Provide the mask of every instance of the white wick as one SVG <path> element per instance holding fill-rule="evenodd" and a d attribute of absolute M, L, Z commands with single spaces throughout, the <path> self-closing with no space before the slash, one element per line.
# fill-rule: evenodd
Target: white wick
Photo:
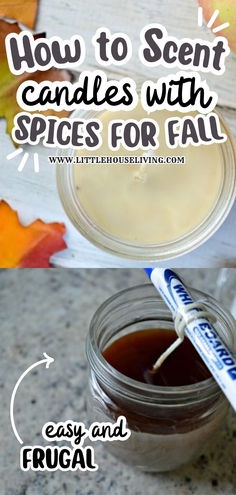
<path fill-rule="evenodd" d="M 140 180 L 144 180 L 144 179 L 146 175 L 146 171 L 148 163 L 148 162 L 141 164 L 138 171 L 134 174 L 135 179 Z M 154 152 L 153 150 L 149 150 L 149 151 L 142 154 L 142 157 L 149 157 L 154 156 Z"/>
<path fill-rule="evenodd" d="M 156 371 L 162 364 L 169 355 L 183 342 L 185 334 L 185 330 L 186 326 L 197 318 L 206 318 L 210 321 L 215 322 L 216 318 L 211 314 L 201 302 L 193 302 L 195 303 L 188 304 L 188 306 L 182 308 L 182 311 L 178 311 L 174 320 L 175 326 L 175 330 L 178 336 L 178 337 L 161 355 L 157 360 L 153 366 L 153 371 Z"/>
<path fill-rule="evenodd" d="M 153 371 L 156 371 L 162 364 L 171 353 L 183 342 L 183 339 L 179 337 L 167 348 L 167 350 L 162 353 L 153 366 Z"/>

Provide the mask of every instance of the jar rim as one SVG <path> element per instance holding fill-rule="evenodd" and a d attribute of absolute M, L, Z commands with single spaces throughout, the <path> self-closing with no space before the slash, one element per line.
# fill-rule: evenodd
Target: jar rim
<path fill-rule="evenodd" d="M 75 193 L 73 177 L 74 164 L 58 166 L 56 172 L 57 186 L 61 202 L 66 213 L 77 230 L 87 239 L 93 244 L 104 251 L 114 255 L 139 261 L 154 261 L 171 259 L 188 253 L 195 249 L 205 242 L 215 233 L 225 220 L 233 205 L 236 194 L 236 158 L 234 145 L 230 130 L 219 112 L 215 110 L 219 117 L 224 131 L 227 135 L 227 141 L 221 144 L 223 157 L 223 171 L 222 184 L 217 197 L 211 209 L 202 221 L 189 232 L 187 232 L 178 238 L 165 242 L 154 244 L 135 243 L 127 240 L 121 239 L 104 230 L 89 217 L 84 209 Z M 93 111 L 76 111 L 72 115 L 79 117 L 87 117 L 97 116 L 97 112 Z M 58 151 L 59 156 L 72 156 L 74 153 L 74 149 L 64 149 Z"/>
<path fill-rule="evenodd" d="M 112 378 L 116 383 L 115 385 L 117 393 L 124 384 L 127 388 L 127 395 L 135 391 L 140 395 L 140 399 L 147 399 L 147 394 L 150 395 L 151 402 L 155 401 L 153 395 L 157 397 L 161 395 L 163 399 L 169 400 L 173 398 L 183 399 L 190 398 L 199 400 L 199 394 L 217 394 L 222 393 L 218 385 L 213 377 L 201 381 L 193 384 L 188 385 L 167 387 L 154 385 L 140 382 L 124 375 L 110 365 L 103 356 L 96 339 L 96 326 L 101 314 L 119 298 L 127 295 L 135 290 L 140 290 L 142 295 L 147 288 L 151 288 L 155 290 L 151 284 L 143 284 L 128 288 L 118 292 L 107 299 L 102 303 L 96 311 L 90 323 L 89 333 L 87 339 L 86 351 L 88 360 L 95 375 L 108 382 Z M 213 303 L 218 304 L 215 299 L 201 291 L 195 289 L 189 288 L 192 293 L 201 297 L 206 297 Z M 228 323 L 233 326 L 233 319 L 229 312 L 221 307 L 221 314 L 228 318 Z M 169 311 L 161 297 L 156 291 L 155 299 L 160 302 Z M 219 303 L 217 308 L 219 312 Z M 122 393 L 124 396 L 124 389 Z M 106 383 L 110 386 L 111 384 Z"/>

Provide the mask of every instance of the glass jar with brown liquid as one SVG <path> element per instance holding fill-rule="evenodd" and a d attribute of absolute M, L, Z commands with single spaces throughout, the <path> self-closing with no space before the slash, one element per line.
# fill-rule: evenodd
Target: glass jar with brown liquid
<path fill-rule="evenodd" d="M 115 421 L 120 414 L 127 418 L 127 425 L 131 432 L 130 438 L 124 442 L 111 442 L 105 444 L 105 448 L 125 462 L 145 471 L 167 471 L 181 466 L 201 453 L 210 439 L 214 438 L 228 410 L 228 403 L 221 391 L 190 342 L 187 338 L 167 359 L 158 372 L 152 374 L 151 369 L 155 361 L 176 337 L 172 315 L 153 286 L 148 284 L 131 288 L 118 293 L 103 303 L 93 317 L 87 342 L 87 354 L 90 366 L 88 401 L 88 413 L 90 421 Z M 233 353 L 235 350 L 235 319 L 211 297 L 196 290 L 190 290 L 195 300 L 199 300 L 216 318 L 215 328 Z"/>

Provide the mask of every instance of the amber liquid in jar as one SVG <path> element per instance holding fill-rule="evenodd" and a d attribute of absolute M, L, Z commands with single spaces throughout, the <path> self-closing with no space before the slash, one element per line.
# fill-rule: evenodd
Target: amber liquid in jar
<path fill-rule="evenodd" d="M 173 330 L 159 329 L 146 329 L 139 331 L 133 332 L 118 339 L 109 345 L 103 352 L 103 356 L 109 364 L 122 374 L 137 381 L 159 386 L 181 386 L 193 384 L 209 378 L 211 375 L 201 358 L 187 337 L 185 337 L 181 345 L 171 353 L 156 372 L 152 372 L 152 367 L 160 355 L 176 340 L 177 336 Z"/>

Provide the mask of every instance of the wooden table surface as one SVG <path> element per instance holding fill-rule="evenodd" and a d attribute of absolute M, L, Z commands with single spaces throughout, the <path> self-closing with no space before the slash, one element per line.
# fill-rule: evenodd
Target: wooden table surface
<path fill-rule="evenodd" d="M 133 55 L 128 65 L 119 69 L 110 67 L 109 72 L 118 77 L 128 74 L 135 79 L 150 77 L 154 78 L 167 74 L 167 69 L 158 66 L 155 70 L 142 66 L 138 58 L 139 34 L 142 27 L 153 22 L 158 22 L 165 26 L 169 34 L 179 37 L 197 37 L 212 40 L 213 36 L 206 26 L 199 28 L 197 24 L 197 0 L 150 0 L 146 3 L 142 0 L 85 0 L 67 0 L 53 1 L 41 0 L 36 28 L 38 32 L 46 31 L 48 37 L 58 35 L 67 39 L 77 32 L 85 38 L 87 51 L 86 60 L 80 70 L 97 68 L 90 39 L 98 27 L 104 26 L 115 32 L 125 32 L 130 36 L 133 46 Z M 67 267 L 129 267 L 140 266 L 144 263 L 129 261 L 109 255 L 93 246 L 76 231 L 64 213 L 56 190 L 55 171 L 47 159 L 48 154 L 56 154 L 55 150 L 50 151 L 41 146 L 30 148 L 32 155 L 36 150 L 39 154 L 40 174 L 34 174 L 32 162 L 28 162 L 21 174 L 17 170 L 17 160 L 7 161 L 6 157 L 14 148 L 10 138 L 5 133 L 5 122 L 2 118 L 0 125 L 1 166 L 0 171 L 0 195 L 14 208 L 18 210 L 22 222 L 26 224 L 39 217 L 47 222 L 54 221 L 63 221 L 67 228 L 66 241 L 69 249 L 53 256 L 52 261 L 56 266 Z M 161 264 L 174 267 L 203 267 L 236 266 L 236 202 L 227 219 L 215 235 L 202 246 L 188 254 Z M 227 70 L 223 76 L 204 75 L 211 88 L 218 92 L 220 108 L 235 138 L 236 136 L 236 56 L 232 53 L 227 60 Z"/>

